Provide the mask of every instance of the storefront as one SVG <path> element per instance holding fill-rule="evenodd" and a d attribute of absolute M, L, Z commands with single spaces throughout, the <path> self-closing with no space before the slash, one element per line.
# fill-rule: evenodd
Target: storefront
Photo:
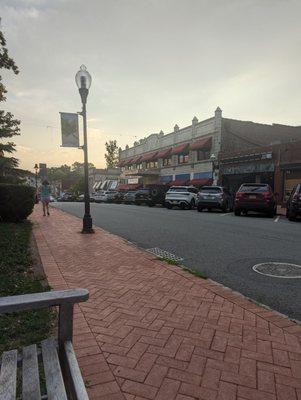
<path fill-rule="evenodd" d="M 301 165 L 300 163 L 298 164 L 281 165 L 281 169 L 283 173 L 283 197 L 284 203 L 288 199 L 294 187 L 299 183 L 301 183 Z"/>
<path fill-rule="evenodd" d="M 221 184 L 233 192 L 237 191 L 241 184 L 246 183 L 265 183 L 270 185 L 274 190 L 274 179 L 275 165 L 272 156 L 272 152 L 265 152 L 263 153 L 249 154 L 220 160 L 219 166 L 220 180 Z"/>

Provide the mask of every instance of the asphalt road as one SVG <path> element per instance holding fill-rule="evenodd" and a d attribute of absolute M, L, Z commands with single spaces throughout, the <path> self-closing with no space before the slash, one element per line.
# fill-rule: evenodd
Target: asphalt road
<path fill-rule="evenodd" d="M 162 208 L 141 206 L 91 203 L 91 212 L 94 224 L 122 237 L 145 249 L 156 247 L 166 250 L 184 258 L 183 264 L 188 267 L 202 272 L 212 279 L 225 285 L 251 298 L 293 318 L 301 321 L 301 279 L 288 279 L 278 278 L 261 275 L 253 271 L 252 267 L 256 264 L 269 261 L 288 262 L 301 265 L 301 222 L 290 222 L 283 217 L 273 219 L 255 215 L 236 217 L 232 214 L 212 213 L 205 212 L 199 213 L 195 210 L 169 210 Z M 84 207 L 83 203 L 53 203 L 52 205 L 82 218 Z"/>

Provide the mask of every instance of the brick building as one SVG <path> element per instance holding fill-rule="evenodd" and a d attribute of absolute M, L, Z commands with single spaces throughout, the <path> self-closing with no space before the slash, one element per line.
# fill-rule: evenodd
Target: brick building
<path fill-rule="evenodd" d="M 297 127 L 277 124 L 270 125 L 232 119 L 222 117 L 222 111 L 218 106 L 213 117 L 200 121 L 194 116 L 191 125 L 181 129 L 176 124 L 173 132 L 166 134 L 162 132 L 151 135 L 137 142 L 131 147 L 127 146 L 124 150 L 120 150 L 119 164 L 121 168 L 121 177 L 122 183 L 129 184 L 144 184 L 162 182 L 172 184 L 183 184 L 187 183 L 199 185 L 215 182 L 223 183 L 234 191 L 244 182 L 263 182 L 270 183 L 274 188 L 276 166 L 281 163 L 278 153 L 284 144 L 288 145 L 301 139 L 301 126 Z M 291 172 L 295 177 L 296 172 Z"/>

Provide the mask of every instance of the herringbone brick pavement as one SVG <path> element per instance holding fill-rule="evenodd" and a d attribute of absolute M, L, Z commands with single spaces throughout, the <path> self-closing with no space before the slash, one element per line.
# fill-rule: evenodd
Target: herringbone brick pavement
<path fill-rule="evenodd" d="M 34 232 L 43 265 L 52 289 L 79 287 L 87 288 L 90 292 L 90 301 L 76 306 L 74 344 L 80 365 L 91 399 L 114 400 L 124 399 L 131 400 L 155 399 L 160 400 L 244 400 L 301 400 L 301 327 L 277 313 L 259 307 L 238 294 L 214 282 L 197 278 L 175 266 L 161 262 L 118 237 L 96 228 L 94 235 L 80 235 L 82 220 L 52 208 L 50 217 L 42 217 L 40 209 L 36 208 L 31 218 L 34 222 Z"/>

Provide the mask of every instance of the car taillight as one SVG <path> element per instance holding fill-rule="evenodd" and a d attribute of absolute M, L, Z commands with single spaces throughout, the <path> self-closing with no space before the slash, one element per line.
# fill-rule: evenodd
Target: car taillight
<path fill-rule="evenodd" d="M 265 200 L 270 200 L 272 196 L 271 197 L 271 193 L 267 192 L 265 192 L 264 191 L 263 196 Z"/>
<path fill-rule="evenodd" d="M 235 198 L 237 200 L 241 199 L 242 198 L 244 194 L 241 192 L 237 192 Z"/>

